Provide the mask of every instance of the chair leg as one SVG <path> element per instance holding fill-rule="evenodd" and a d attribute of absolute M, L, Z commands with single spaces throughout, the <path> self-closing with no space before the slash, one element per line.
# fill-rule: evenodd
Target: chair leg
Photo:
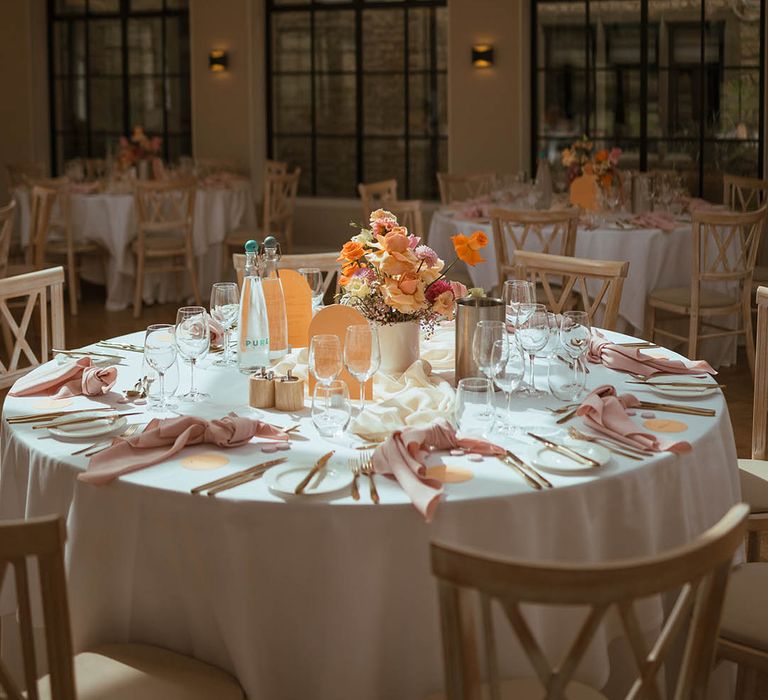
<path fill-rule="evenodd" d="M 68 291 L 71 315 L 76 316 L 78 312 L 77 297 L 78 299 L 78 280 L 75 256 L 68 253 L 67 256 L 67 277 Z"/>
<path fill-rule="evenodd" d="M 753 379 L 754 379 L 755 369 L 755 345 L 752 324 L 752 319 L 751 306 L 748 302 L 743 308 L 743 320 L 745 332 L 745 344 L 749 368 Z"/>
<path fill-rule="evenodd" d="M 692 309 L 690 317 L 689 326 L 688 355 L 689 359 L 697 359 L 698 347 L 699 321 L 699 312 Z"/>
<path fill-rule="evenodd" d="M 646 303 L 645 312 L 644 323 L 643 338 L 653 343 L 655 327 L 655 308 L 650 303 Z"/>
<path fill-rule="evenodd" d="M 756 691 L 757 675 L 757 670 L 753 668 L 747 667 L 740 663 L 738 667 L 737 683 L 735 696 L 736 700 L 751 700 L 755 697 Z"/>
<path fill-rule="evenodd" d="M 138 318 L 141 314 L 143 290 L 144 286 L 144 278 L 145 274 L 144 269 L 145 263 L 143 250 L 139 250 L 137 254 L 137 259 L 135 285 L 134 295 L 133 314 L 134 318 Z"/>

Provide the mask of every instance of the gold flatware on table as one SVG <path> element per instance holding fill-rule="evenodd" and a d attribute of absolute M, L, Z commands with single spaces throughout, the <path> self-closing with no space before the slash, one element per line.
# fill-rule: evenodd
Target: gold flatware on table
<path fill-rule="evenodd" d="M 637 342 L 616 343 L 617 346 L 627 348 L 656 348 L 661 347 L 657 344 L 645 341 Z"/>
<path fill-rule="evenodd" d="M 372 462 L 372 452 L 363 457 L 361 465 L 361 473 L 369 478 L 370 489 L 369 490 L 371 499 L 374 504 L 378 504 L 380 500 L 374 478 L 375 471 Z"/>
<path fill-rule="evenodd" d="M 124 359 L 123 356 L 106 354 L 85 350 L 73 350 L 55 349 L 55 348 L 50 351 L 54 354 L 60 354 L 83 357 L 88 356 L 106 358 L 119 361 Z"/>
<path fill-rule="evenodd" d="M 103 347 L 127 351 L 137 352 L 144 353 L 144 347 L 135 344 L 125 343 L 121 343 L 109 341 L 99 341 L 96 345 Z"/>
<path fill-rule="evenodd" d="M 642 374 L 629 372 L 628 375 L 635 379 L 643 381 L 661 376 L 680 377 L 681 373 L 665 372 L 658 372 L 650 376 L 647 376 Z M 696 374 L 698 375 L 685 374 L 684 376 L 697 379 L 707 379 L 711 376 L 707 374 Z"/>
<path fill-rule="evenodd" d="M 497 457 L 500 461 L 507 466 L 513 469 L 533 488 L 540 491 L 543 487 L 539 482 L 535 480 L 507 455 Z"/>
<path fill-rule="evenodd" d="M 331 450 L 320 458 L 311 469 L 304 479 L 297 485 L 294 491 L 296 495 L 301 495 L 312 479 L 325 465 L 335 452 L 335 450 Z"/>
<path fill-rule="evenodd" d="M 120 413 L 101 417 L 99 416 L 94 416 L 58 422 L 53 422 L 42 425 L 37 425 L 32 427 L 33 430 L 41 429 L 56 428 L 63 426 L 77 424 L 85 422 L 93 422 L 99 420 L 107 420 L 114 423 L 119 418 L 133 415 L 137 415 L 141 413 L 139 410 L 135 412 Z"/>
<path fill-rule="evenodd" d="M 716 388 L 725 388 L 726 384 L 714 383 L 707 383 L 665 382 L 660 382 L 647 380 L 645 381 L 638 380 L 634 381 L 627 381 L 628 384 L 662 387 L 683 388 L 692 388 L 697 389 L 701 388 L 705 389 Z"/>
<path fill-rule="evenodd" d="M 553 488 L 552 484 L 539 472 L 529 464 L 524 461 L 510 450 L 506 450 L 507 457 L 518 465 L 522 469 L 534 477 L 546 488 Z"/>
<path fill-rule="evenodd" d="M 574 439 L 597 444 L 614 453 L 638 461 L 642 461 L 643 458 L 639 454 L 630 452 L 623 449 L 619 449 L 606 439 L 584 433 L 572 427 L 568 431 L 569 435 Z"/>
<path fill-rule="evenodd" d="M 585 456 L 574 450 L 566 446 L 554 442 L 548 439 L 530 432 L 526 433 L 531 437 L 545 445 L 551 450 L 559 453 L 571 459 L 584 464 L 595 467 L 599 467 L 600 463 L 593 459 Z"/>
<path fill-rule="evenodd" d="M 576 416 L 578 410 L 578 406 L 563 415 L 556 420 L 556 424 L 562 424 L 567 422 Z"/>
<path fill-rule="evenodd" d="M 360 495 L 357 482 L 361 472 L 361 468 L 359 464 L 359 458 L 350 457 L 348 461 L 349 468 L 353 475 L 353 478 L 350 489 L 352 498 L 356 501 L 360 500 Z"/>
<path fill-rule="evenodd" d="M 372 450 L 376 448 L 381 444 L 383 443 L 380 442 L 373 442 L 355 447 L 356 450 Z"/>
<path fill-rule="evenodd" d="M 11 424 L 19 424 L 46 421 L 64 416 L 73 415 L 85 412 L 106 411 L 114 410 L 110 407 L 102 407 L 100 408 L 91 408 L 66 411 L 60 411 L 36 414 L 10 417 L 6 418 L 6 421 Z"/>
<path fill-rule="evenodd" d="M 210 489 L 217 489 L 222 486 L 227 487 L 239 485 L 246 482 L 240 480 L 253 476 L 261 476 L 269 468 L 288 461 L 286 457 L 283 457 L 275 459 L 269 460 L 217 479 L 189 489 L 191 494 L 197 494 Z"/>
<path fill-rule="evenodd" d="M 715 409 L 679 405 L 675 404 L 668 404 L 653 402 L 646 402 L 644 401 L 639 403 L 638 408 L 667 412 L 679 413 L 687 415 L 704 416 L 712 417 L 716 415 Z"/>
<path fill-rule="evenodd" d="M 113 442 L 113 438 L 109 438 L 109 440 L 100 442 L 90 446 L 83 456 L 87 457 L 91 457 L 112 447 Z M 129 438 L 139 432 L 144 426 L 144 424 L 139 423 L 128 426 L 125 431 L 118 436 L 117 437 Z M 82 451 L 79 451 L 71 454 L 75 455 Z"/>
<path fill-rule="evenodd" d="M 549 411 L 554 414 L 560 414 L 568 412 L 576 408 L 581 404 L 578 403 L 572 403 L 556 408 L 544 407 Z"/>

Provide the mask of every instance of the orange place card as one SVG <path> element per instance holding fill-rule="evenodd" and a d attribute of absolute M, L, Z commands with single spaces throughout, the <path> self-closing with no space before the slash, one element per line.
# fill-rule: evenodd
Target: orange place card
<path fill-rule="evenodd" d="M 648 419 L 643 422 L 643 425 L 648 429 L 655 432 L 677 433 L 686 431 L 689 426 L 685 423 L 680 421 L 668 419 Z"/>
<path fill-rule="evenodd" d="M 208 452 L 189 456 L 181 460 L 181 464 L 184 468 L 197 471 L 211 470 L 219 468 L 229 463 L 229 458 L 220 453 Z"/>
<path fill-rule="evenodd" d="M 279 274 L 284 294 L 287 318 L 288 342 L 291 348 L 306 347 L 309 328 L 312 319 L 312 292 L 303 275 L 294 270 L 280 269 Z"/>
<path fill-rule="evenodd" d="M 463 467 L 442 464 L 426 468 L 425 473 L 426 477 L 436 479 L 445 483 L 459 483 L 468 481 L 472 479 L 474 475 L 471 470 Z"/>
<path fill-rule="evenodd" d="M 588 211 L 595 211 L 598 209 L 597 198 L 597 183 L 593 175 L 582 175 L 574 180 L 570 187 L 570 202 L 574 205 L 578 206 Z"/>
<path fill-rule="evenodd" d="M 354 308 L 346 305 L 335 304 L 320 309 L 310 323 L 307 337 L 304 344 L 308 347 L 310 339 L 315 335 L 328 334 L 339 336 L 341 347 L 343 353 L 346 330 L 351 325 L 363 325 L 368 323 L 364 316 Z M 344 368 L 339 378 L 347 383 L 351 401 L 359 400 L 360 392 L 360 383 Z M 311 397 L 316 381 L 312 373 L 308 371 L 308 390 Z M 372 379 L 366 383 L 365 390 L 366 399 L 372 399 Z"/>

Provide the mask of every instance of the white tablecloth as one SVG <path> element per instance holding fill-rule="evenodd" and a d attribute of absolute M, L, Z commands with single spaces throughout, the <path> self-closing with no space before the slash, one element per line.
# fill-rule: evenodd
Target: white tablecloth
<path fill-rule="evenodd" d="M 76 239 L 88 239 L 101 243 L 109 253 L 106 307 L 112 311 L 124 308 L 132 304 L 134 284 L 134 259 L 129 245 L 136 235 L 136 222 L 133 196 L 129 194 L 73 194 L 71 200 L 73 229 Z M 241 226 L 254 226 L 255 212 L 250 183 L 236 181 L 227 187 L 197 189 L 193 230 L 193 242 L 198 268 L 198 280 L 202 296 L 206 299 L 213 282 L 220 281 L 222 268 L 221 245 L 227 233 Z M 144 291 L 144 303 L 179 301 L 173 277 L 148 273 Z M 30 198 L 28 190 L 21 188 L 13 193 L 20 210 L 19 222 L 22 247 L 29 245 Z M 100 265 L 95 265 L 84 271 L 84 276 L 91 281 L 105 283 Z M 183 285 L 184 295 L 189 293 L 190 285 L 185 278 Z"/>
<path fill-rule="evenodd" d="M 657 229 L 619 230 L 615 228 L 600 227 L 591 230 L 580 226 L 576 237 L 575 256 L 588 259 L 630 261 L 629 273 L 624 285 L 619 316 L 636 334 L 643 332 L 646 299 L 653 290 L 672 287 L 690 287 L 692 271 L 692 227 L 690 223 L 681 223 L 678 227 L 668 232 Z M 475 230 L 483 230 L 488 236 L 491 243 L 481 252 L 486 262 L 467 269 L 474 284 L 489 291 L 494 289 L 499 283 L 492 227 L 488 220 L 474 221 L 457 218 L 451 210 L 442 209 L 433 215 L 428 240 L 430 245 L 442 259 L 450 261 L 455 257 L 450 237 L 458 233 L 470 233 Z M 735 364 L 736 340 L 732 337 L 705 341 L 700 344 L 700 356 L 706 358 L 714 366 Z M 540 250 L 537 239 L 529 238 L 530 250 Z M 687 335 L 687 325 L 682 330 L 681 334 Z"/>
<path fill-rule="evenodd" d="M 719 519 L 739 498 L 735 445 L 726 404 L 720 392 L 696 403 L 717 409 L 715 418 L 683 417 L 689 430 L 678 436 L 694 443 L 692 454 L 664 453 L 636 463 L 616 456 L 602 469 L 584 476 L 548 476 L 556 488 L 532 492 L 516 473 L 491 458 L 479 464 L 446 456 L 446 462 L 470 467 L 476 476 L 469 483 L 449 484 L 433 523 L 427 526 L 396 483 L 378 477 L 382 505 L 370 504 L 364 482 L 359 503 L 345 492 L 329 497 L 282 500 L 259 480 L 212 498 L 190 495 L 189 488 L 262 459 L 254 444 L 226 451 L 231 464 L 216 471 L 191 471 L 181 466 L 180 457 L 212 450 L 211 446 L 191 447 L 176 458 L 99 487 L 76 481 L 87 459 L 69 455 L 77 446 L 42 437 L 28 426 L 3 423 L 0 515 L 4 518 L 60 513 L 68 519 L 67 570 L 76 650 L 104 642 L 129 640 L 157 644 L 210 662 L 235 673 L 251 698 L 394 698 L 410 700 L 443 686 L 436 588 L 429 569 L 428 544 L 431 539 L 447 540 L 501 554 L 557 561 L 596 561 L 656 553 L 689 541 Z M 246 381 L 236 370 L 225 371 L 208 366 L 197 373 L 202 387 L 214 396 L 205 414 L 218 417 L 231 408 L 248 415 Z M 339 465 L 344 466 L 357 439 L 324 440 L 316 434 L 305 409 L 300 415 L 302 436 L 287 454 L 292 462 L 310 464 L 333 445 Z M 571 640 L 579 613 L 563 610 L 534 615 L 531 623 L 548 654 L 558 654 Z M 607 649 L 613 633 L 605 628 L 585 657 L 577 677 L 600 687 L 618 672 Z M 558 404 L 553 399 L 515 400 L 516 423 L 547 429 L 554 419 L 542 406 Z M 124 353 L 129 366 L 120 368 L 117 390 L 132 386 L 140 371 L 141 355 Z M 593 365 L 588 386 L 610 382 L 626 392 L 625 377 Z M 39 398 L 7 398 L 4 416 L 32 412 Z M 662 613 L 658 601 L 649 601 L 639 613 L 647 631 L 654 632 Z M 525 671 L 521 653 L 512 650 L 501 655 L 504 673 Z M 294 416 L 269 412 L 269 420 L 284 425 L 294 423 Z M 533 446 L 510 443 L 522 455 L 530 455 Z M 72 409 L 90 404 L 82 397 L 73 400 Z M 188 379 L 188 367 L 182 367 L 182 390 Z M 140 334 L 126 337 L 141 343 Z"/>

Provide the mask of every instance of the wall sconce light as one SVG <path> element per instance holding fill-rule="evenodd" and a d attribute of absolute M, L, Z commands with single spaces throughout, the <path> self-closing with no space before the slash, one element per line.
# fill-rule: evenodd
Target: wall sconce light
<path fill-rule="evenodd" d="M 228 52 L 223 50 L 210 50 L 208 58 L 209 70 L 212 72 L 224 72 L 228 70 Z"/>
<path fill-rule="evenodd" d="M 476 44 L 472 46 L 472 65 L 476 68 L 488 68 L 493 66 L 494 60 L 494 47 L 490 44 Z"/>

